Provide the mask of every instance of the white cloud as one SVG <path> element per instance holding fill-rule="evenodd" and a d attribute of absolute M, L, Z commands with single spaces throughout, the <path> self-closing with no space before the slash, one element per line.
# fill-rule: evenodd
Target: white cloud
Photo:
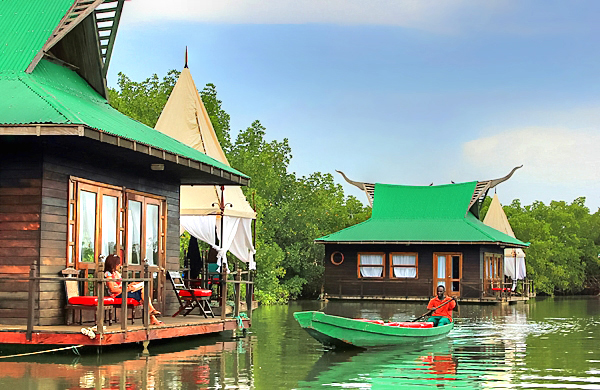
<path fill-rule="evenodd" d="M 493 13 L 505 7 L 501 1 L 491 0 L 483 2 L 475 0 L 449 0 L 445 1 L 429 0 L 254 0 L 172 0 L 167 2 L 163 0 L 134 0 L 126 3 L 124 15 L 128 23 L 143 23 L 167 20 L 233 24 L 291 24 L 322 23 L 348 25 L 391 25 L 435 31 L 451 31 L 468 21 L 470 23 L 480 23 Z"/>
<path fill-rule="evenodd" d="M 596 186 L 600 183 L 600 133 L 596 130 L 573 130 L 566 128 L 540 127 L 530 127 L 509 130 L 487 137 L 469 141 L 463 145 L 463 156 L 468 164 L 488 172 L 506 171 L 515 166 L 523 164 L 524 168 L 518 172 L 518 176 L 530 182 L 553 184 Z"/>

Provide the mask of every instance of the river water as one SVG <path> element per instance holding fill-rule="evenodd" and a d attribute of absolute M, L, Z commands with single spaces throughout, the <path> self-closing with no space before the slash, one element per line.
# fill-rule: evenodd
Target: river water
<path fill-rule="evenodd" d="M 330 302 L 324 306 L 319 302 L 296 302 L 286 306 L 259 307 L 254 313 L 252 331 L 244 338 L 234 338 L 231 333 L 160 344 L 150 344 L 150 356 L 142 356 L 140 346 L 108 352 L 77 355 L 73 351 L 0 360 L 0 389 L 192 389 L 205 388 L 228 389 L 387 389 L 396 388 L 419 389 L 441 388 L 476 389 L 565 389 L 600 389 L 600 297 L 587 298 L 538 298 L 528 303 L 492 306 L 461 305 L 456 319 L 456 326 L 446 339 L 428 344 L 363 351 L 327 352 L 297 325 L 292 315 L 295 311 L 323 309 L 328 314 L 398 321 L 406 320 L 424 312 L 424 304 Z"/>

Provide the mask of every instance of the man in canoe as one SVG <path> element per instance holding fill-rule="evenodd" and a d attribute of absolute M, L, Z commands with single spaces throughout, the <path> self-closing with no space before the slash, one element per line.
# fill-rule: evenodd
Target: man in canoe
<path fill-rule="evenodd" d="M 449 297 L 445 295 L 445 288 L 442 284 L 437 287 L 437 296 L 431 299 L 427 307 L 431 316 L 428 320 L 428 322 L 433 322 L 435 327 L 446 325 L 452 322 L 452 311 L 457 307 L 457 303 L 455 297 Z"/>

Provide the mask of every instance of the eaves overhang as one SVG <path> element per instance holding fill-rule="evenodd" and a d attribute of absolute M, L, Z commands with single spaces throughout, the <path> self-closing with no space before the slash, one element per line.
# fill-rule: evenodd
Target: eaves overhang
<path fill-rule="evenodd" d="M 174 166 L 181 171 L 191 173 L 182 175 L 181 184 L 206 184 L 205 180 L 196 179 L 192 171 L 213 176 L 215 179 L 213 184 L 226 185 L 248 185 L 250 180 L 248 176 L 238 174 L 191 158 L 144 143 L 108 133 L 85 125 L 55 124 L 30 124 L 26 125 L 0 125 L 0 136 L 33 136 L 44 137 L 75 136 L 98 142 L 104 145 L 111 145 L 155 159 L 160 162 Z"/>
<path fill-rule="evenodd" d="M 524 245 L 502 242 L 498 241 L 494 242 L 486 241 L 381 241 L 377 240 L 369 241 L 336 241 L 314 240 L 314 243 L 319 244 L 338 244 L 347 245 L 351 244 L 360 245 L 385 244 L 392 245 L 494 245 L 509 248 L 526 248 L 530 245 Z"/>

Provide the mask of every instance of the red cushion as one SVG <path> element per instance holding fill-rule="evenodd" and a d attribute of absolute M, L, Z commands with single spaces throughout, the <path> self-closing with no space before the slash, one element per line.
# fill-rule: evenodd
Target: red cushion
<path fill-rule="evenodd" d="M 359 321 L 372 323 L 377 324 L 383 325 L 384 323 L 384 321 L 380 320 L 372 320 L 361 318 L 355 320 Z"/>
<path fill-rule="evenodd" d="M 93 306 L 97 306 L 98 302 L 98 297 L 96 296 L 80 296 L 76 297 L 71 297 L 68 302 L 70 304 L 76 305 Z M 105 297 L 104 300 L 104 305 L 110 305 L 114 304 L 114 298 L 110 297 Z"/>
<path fill-rule="evenodd" d="M 433 323 L 429 322 L 391 322 L 384 324 L 387 326 L 391 326 L 407 328 L 431 328 L 433 327 Z"/>
<path fill-rule="evenodd" d="M 493 291 L 508 291 L 511 289 L 509 288 L 492 288 Z"/>
<path fill-rule="evenodd" d="M 127 305 L 130 306 L 138 306 L 142 304 L 142 302 L 140 301 L 138 301 L 133 298 L 127 298 Z M 122 303 L 122 298 L 114 298 L 114 305 L 121 305 Z"/>
<path fill-rule="evenodd" d="M 198 297 L 210 297 L 212 294 L 212 290 L 202 289 L 191 289 L 189 290 L 193 291 L 195 296 Z M 180 290 L 179 293 L 180 297 L 191 297 L 191 293 L 187 290 Z"/>

